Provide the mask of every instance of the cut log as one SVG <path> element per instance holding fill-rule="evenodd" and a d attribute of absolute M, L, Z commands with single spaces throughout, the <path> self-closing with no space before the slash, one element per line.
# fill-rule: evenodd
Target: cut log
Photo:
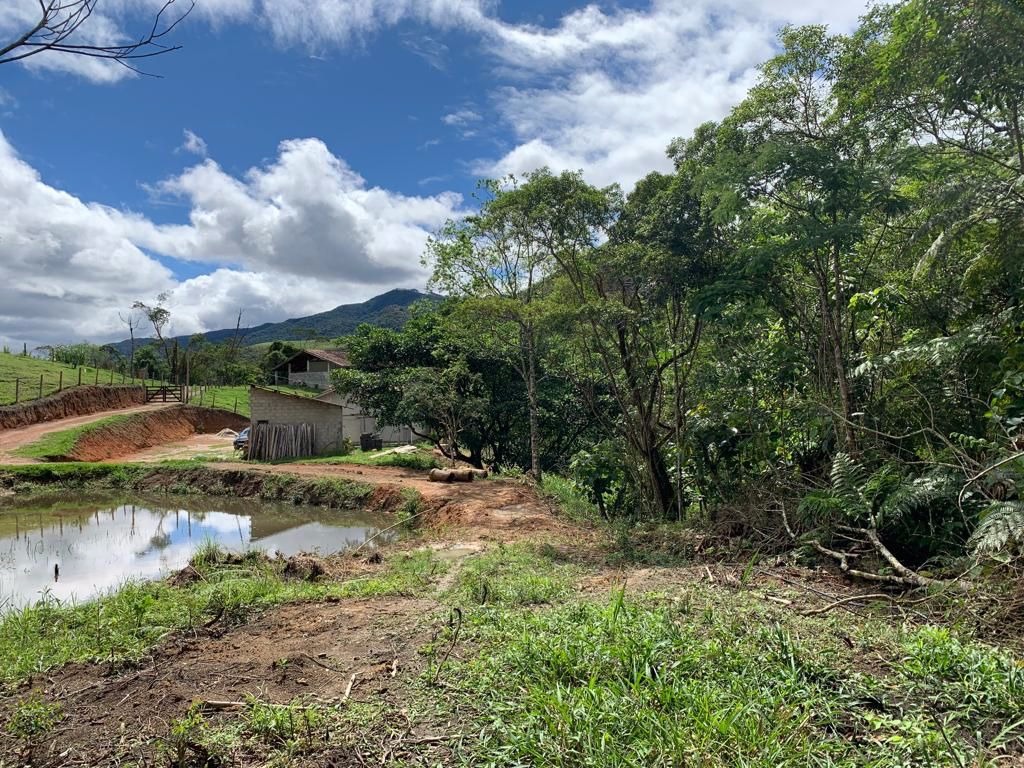
<path fill-rule="evenodd" d="M 469 469 L 438 469 L 436 468 L 429 471 L 429 479 L 433 482 L 472 482 L 474 479 L 474 474 L 475 470 Z"/>

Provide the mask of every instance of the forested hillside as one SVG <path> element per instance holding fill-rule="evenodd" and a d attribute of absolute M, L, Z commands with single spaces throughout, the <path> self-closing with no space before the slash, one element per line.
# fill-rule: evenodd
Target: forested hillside
<path fill-rule="evenodd" d="M 428 246 L 434 288 L 454 298 L 416 316 L 402 331 L 363 327 L 347 342 L 355 369 L 338 373 L 338 383 L 389 421 L 416 423 L 468 461 L 565 474 L 610 517 L 682 520 L 775 543 L 797 540 L 854 576 L 901 586 L 929 585 L 926 568 L 961 566 L 964 555 L 1018 552 L 1024 533 L 1024 315 L 1021 308 L 1024 260 L 1024 15 L 1018 2 L 912 0 L 872 10 L 851 37 L 814 27 L 785 29 L 779 55 L 764 64 L 756 84 L 725 120 L 703 125 L 667 148 L 675 172 L 649 174 L 630 191 L 590 186 L 582 173 L 538 172 L 484 184 L 479 211 L 449 225 Z"/>
<path fill-rule="evenodd" d="M 255 327 L 219 329 L 195 335 L 209 344 L 230 344 L 237 341 L 245 345 L 265 344 L 277 341 L 318 341 L 322 344 L 353 331 L 363 323 L 399 329 L 408 317 L 410 305 L 420 301 L 431 301 L 440 298 L 409 289 L 395 289 L 362 302 L 340 305 L 328 311 L 274 323 L 264 323 Z M 126 339 L 113 346 L 124 356 L 130 355 L 132 340 Z M 194 337 L 178 336 L 167 340 L 186 348 Z M 157 343 L 157 338 L 135 339 L 135 346 Z M 244 322 L 246 307 L 239 307 Z"/>

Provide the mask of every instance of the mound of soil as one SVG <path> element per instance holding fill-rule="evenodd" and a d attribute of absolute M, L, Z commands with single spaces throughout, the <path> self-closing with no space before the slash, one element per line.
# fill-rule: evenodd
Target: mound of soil
<path fill-rule="evenodd" d="M 431 528 L 464 530 L 471 539 L 511 540 L 527 534 L 566 534 L 571 528 L 552 514 L 549 506 L 539 499 L 534 489 L 528 486 L 509 483 L 475 483 L 457 486 L 459 491 L 450 495 L 427 498 L 421 517 L 421 524 Z"/>
<path fill-rule="evenodd" d="M 26 403 L 18 405 L 0 407 L 0 430 L 19 428 L 42 422 L 90 414 L 102 411 L 129 407 L 146 403 L 144 389 L 138 386 L 81 386 L 67 389 L 59 393 Z"/>
<path fill-rule="evenodd" d="M 59 458 L 75 461 L 101 461 L 129 455 L 143 449 L 183 439 L 195 433 L 215 433 L 226 428 L 236 430 L 244 428 L 248 423 L 248 419 L 228 411 L 186 405 L 142 413 L 135 414 L 125 420 L 89 431 L 81 436 L 68 456 Z"/>
<path fill-rule="evenodd" d="M 286 559 L 283 572 L 286 577 L 309 582 L 317 581 L 327 573 L 322 560 L 312 555 L 298 554 Z"/>

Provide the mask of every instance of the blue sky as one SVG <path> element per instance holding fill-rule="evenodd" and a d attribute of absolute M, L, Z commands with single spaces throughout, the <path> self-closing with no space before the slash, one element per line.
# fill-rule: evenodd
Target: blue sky
<path fill-rule="evenodd" d="M 465 213 L 476 179 L 539 167 L 582 168 L 593 183 L 630 185 L 650 170 L 665 170 L 664 145 L 706 120 L 720 118 L 754 80 L 756 65 L 773 52 L 775 32 L 784 23 L 827 23 L 845 32 L 863 9 L 861 3 L 815 1 L 760 4 L 751 0 L 590 3 L 463 0 L 197 0 L 197 7 L 173 35 L 183 49 L 145 63 L 162 78 L 138 77 L 119 67 L 52 54 L 0 66 L 0 341 L 14 345 L 121 337 L 117 311 L 167 291 L 177 333 L 222 327 L 243 307 L 249 324 L 316 312 L 398 287 L 425 287 L 426 272 L 419 262 L 425 238 L 447 218 Z M 128 34 L 144 26 L 154 0 L 99 0 L 93 36 Z M 33 13 L 37 0 L 6 0 L 0 12 L 0 41 L 9 40 Z"/>

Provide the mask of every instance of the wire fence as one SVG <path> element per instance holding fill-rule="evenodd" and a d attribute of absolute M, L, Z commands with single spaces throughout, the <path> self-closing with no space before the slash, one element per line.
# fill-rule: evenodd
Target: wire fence
<path fill-rule="evenodd" d="M 65 370 L 43 372 L 38 375 L 0 375 L 0 405 L 14 405 L 28 402 L 55 394 L 72 387 L 89 385 L 94 386 L 119 386 L 144 384 L 145 380 L 112 370 L 70 367 Z"/>

